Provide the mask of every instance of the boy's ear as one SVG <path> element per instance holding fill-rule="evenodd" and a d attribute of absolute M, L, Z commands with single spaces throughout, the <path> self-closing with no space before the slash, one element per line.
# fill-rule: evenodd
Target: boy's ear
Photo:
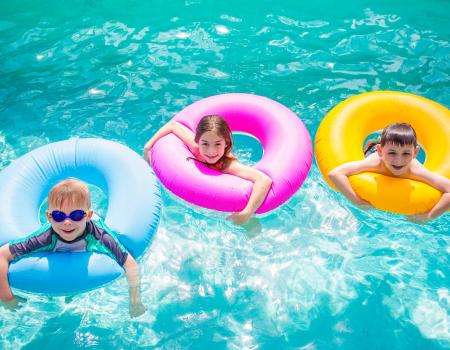
<path fill-rule="evenodd" d="M 414 153 L 414 158 L 416 158 L 420 150 L 420 146 L 418 144 L 415 148 Z"/>
<path fill-rule="evenodd" d="M 50 221 L 51 215 L 49 211 L 47 209 L 46 212 L 46 216 L 49 223 Z"/>
<path fill-rule="evenodd" d="M 382 155 L 382 148 L 380 144 L 378 143 L 376 146 L 376 150 L 379 157 L 383 156 Z"/>
<path fill-rule="evenodd" d="M 93 215 L 93 210 L 88 210 L 87 212 L 87 216 L 86 217 L 88 222 L 92 217 Z"/>

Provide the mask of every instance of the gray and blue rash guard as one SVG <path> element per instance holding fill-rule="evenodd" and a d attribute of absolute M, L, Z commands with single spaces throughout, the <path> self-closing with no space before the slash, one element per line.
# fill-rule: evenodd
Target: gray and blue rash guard
<path fill-rule="evenodd" d="M 114 234 L 100 221 L 97 222 L 89 221 L 83 234 L 74 241 L 67 241 L 61 238 L 53 229 L 49 223 L 45 224 L 37 231 L 27 237 L 10 242 L 9 247 L 10 252 L 13 256 L 14 260 L 22 258 L 30 254 L 43 251 L 62 252 L 81 252 L 85 251 L 92 252 L 103 253 L 108 255 L 115 260 L 122 268 L 128 255 L 128 251 L 120 242 Z"/>

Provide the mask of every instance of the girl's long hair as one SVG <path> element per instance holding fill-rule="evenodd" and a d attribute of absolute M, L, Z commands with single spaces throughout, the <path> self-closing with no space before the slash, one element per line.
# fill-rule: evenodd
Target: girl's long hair
<path fill-rule="evenodd" d="M 206 132 L 213 132 L 224 139 L 226 145 L 223 156 L 215 163 L 213 164 L 201 161 L 195 158 L 188 158 L 190 159 L 194 159 L 206 165 L 211 168 L 218 170 L 222 170 L 226 168 L 235 157 L 232 155 L 231 150 L 233 146 L 233 142 L 231 129 L 227 123 L 224 118 L 218 115 L 209 115 L 202 117 L 197 126 L 195 136 L 195 142 L 199 144 L 200 137 Z"/>

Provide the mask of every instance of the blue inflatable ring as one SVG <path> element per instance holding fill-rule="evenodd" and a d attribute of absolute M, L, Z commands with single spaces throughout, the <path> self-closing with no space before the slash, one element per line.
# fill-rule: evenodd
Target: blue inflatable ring
<path fill-rule="evenodd" d="M 100 188 L 108 195 L 108 207 L 105 222 L 107 226 L 117 233 L 120 240 L 135 258 L 139 258 L 149 245 L 156 230 L 160 219 L 161 201 L 159 186 L 152 170 L 139 155 L 127 147 L 118 143 L 101 139 L 71 139 L 50 144 L 34 150 L 14 161 L 0 173 L 0 245 L 28 235 L 40 228 L 39 210 L 51 187 L 59 181 L 68 177 L 75 177 Z M 33 254 L 10 264 L 8 277 L 11 287 L 29 292 L 53 295 L 69 295 L 93 289 L 112 281 L 122 275 L 123 270 L 115 261 L 105 254 L 87 252 L 83 253 L 47 253 Z"/>

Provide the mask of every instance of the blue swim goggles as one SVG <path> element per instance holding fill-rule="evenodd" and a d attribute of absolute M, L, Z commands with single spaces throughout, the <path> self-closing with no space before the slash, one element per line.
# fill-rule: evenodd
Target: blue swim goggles
<path fill-rule="evenodd" d="M 76 222 L 80 221 L 85 217 L 92 211 L 90 210 L 86 211 L 82 210 L 76 210 L 72 211 L 69 215 L 67 215 L 63 212 L 54 210 L 56 211 L 48 212 L 47 211 L 47 216 L 48 218 L 52 218 L 55 222 L 62 222 L 67 218 L 68 218 L 73 221 L 77 221 Z"/>

